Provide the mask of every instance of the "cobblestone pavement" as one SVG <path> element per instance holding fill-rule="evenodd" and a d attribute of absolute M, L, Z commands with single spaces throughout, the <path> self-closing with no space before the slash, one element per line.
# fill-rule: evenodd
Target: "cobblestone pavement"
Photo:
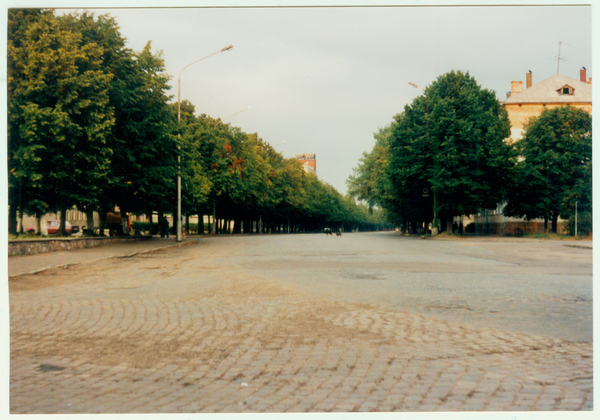
<path fill-rule="evenodd" d="M 340 238 L 311 235 L 224 237 L 200 239 L 198 244 L 56 269 L 10 279 L 10 413 L 187 413 L 425 411 L 500 411 L 593 410 L 593 376 L 591 330 L 592 302 L 592 252 L 552 241 L 422 241 L 389 234 L 348 234 Z M 541 323 L 545 311 L 556 312 L 551 329 Z M 487 312 L 494 294 L 502 301 Z"/>

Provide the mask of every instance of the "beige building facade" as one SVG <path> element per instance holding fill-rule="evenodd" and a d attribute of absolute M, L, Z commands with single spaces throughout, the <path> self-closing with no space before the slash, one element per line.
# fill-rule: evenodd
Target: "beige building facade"
<path fill-rule="evenodd" d="M 522 81 L 511 81 L 511 91 L 507 93 L 507 99 L 501 103 L 506 110 L 511 124 L 511 140 L 516 141 L 523 137 L 524 126 L 530 118 L 536 117 L 544 110 L 568 105 L 582 109 L 592 114 L 592 80 L 587 78 L 587 69 L 581 68 L 579 80 L 557 74 L 534 85 L 532 72 L 526 73 L 526 89 L 524 90 Z"/>
<path fill-rule="evenodd" d="M 587 77 L 587 69 L 581 68 L 579 80 L 558 74 L 544 80 L 537 84 L 533 84 L 533 74 L 529 71 L 525 76 L 525 89 L 523 89 L 523 81 L 511 81 L 511 89 L 502 105 L 507 111 L 511 126 L 511 143 L 523 138 L 524 128 L 529 120 L 541 114 L 544 110 L 568 105 L 587 111 L 591 116 L 592 112 L 592 79 Z M 515 235 L 522 234 L 545 233 L 544 219 L 536 219 L 529 221 L 523 219 L 508 217 L 503 214 L 504 205 L 500 204 L 496 209 L 488 209 L 474 217 L 475 227 L 478 232 Z M 565 233 L 563 220 L 559 218 L 558 233 Z"/>

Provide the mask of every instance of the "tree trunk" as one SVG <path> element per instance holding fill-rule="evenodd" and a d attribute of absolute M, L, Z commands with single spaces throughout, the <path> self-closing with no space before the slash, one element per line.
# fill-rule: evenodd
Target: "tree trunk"
<path fill-rule="evenodd" d="M 105 209 L 100 208 L 98 209 L 99 217 L 99 234 L 100 236 L 104 236 L 104 229 L 106 220 L 107 212 Z"/>
<path fill-rule="evenodd" d="M 153 231 L 153 212 L 151 211 L 147 211 L 146 216 L 147 219 L 149 223 L 149 233 L 152 237 Z"/>
<path fill-rule="evenodd" d="M 213 211 L 212 224 L 213 233 L 216 235 L 217 234 L 216 223 L 216 203 L 213 207 Z"/>
<path fill-rule="evenodd" d="M 177 207 L 175 207 L 172 213 L 173 223 L 174 235 L 177 239 L 178 225 L 178 224 L 182 221 L 178 220 Z"/>
<path fill-rule="evenodd" d="M 60 236 L 66 236 L 66 210 L 62 204 L 61 202 L 60 211 Z"/>
<path fill-rule="evenodd" d="M 43 215 L 41 212 L 36 212 L 36 228 L 37 234 L 41 236 L 42 234 L 42 226 L 41 222 Z"/>
<path fill-rule="evenodd" d="M 8 226 L 9 230 L 9 234 L 17 235 L 18 220 L 17 219 L 17 200 L 11 197 L 10 202 L 9 215 Z M 16 191 L 16 188 L 10 188 L 10 196 L 14 195 Z"/>
<path fill-rule="evenodd" d="M 93 230 L 94 226 L 93 212 L 94 212 L 92 208 L 88 208 L 87 210 L 86 208 L 86 226 L 88 230 Z"/>

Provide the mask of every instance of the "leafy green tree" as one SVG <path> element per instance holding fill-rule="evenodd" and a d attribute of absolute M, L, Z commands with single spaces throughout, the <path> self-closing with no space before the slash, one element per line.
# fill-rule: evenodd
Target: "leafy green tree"
<path fill-rule="evenodd" d="M 203 165 L 200 142 L 204 129 L 201 119 L 195 117 L 195 106 L 185 99 L 181 104 L 180 110 L 181 120 L 180 129 L 183 133 L 179 140 L 181 157 L 182 193 L 182 214 L 190 215 L 193 214 L 202 214 L 203 207 L 206 205 L 212 187 L 212 183 L 208 177 L 206 169 Z M 177 104 L 173 104 L 173 110 L 177 113 Z"/>
<path fill-rule="evenodd" d="M 15 161 L 15 154 L 27 145 L 21 142 L 20 130 L 22 123 L 22 99 L 20 93 L 25 91 L 28 80 L 20 78 L 16 68 L 22 67 L 25 57 L 22 41 L 26 39 L 26 33 L 29 27 L 43 16 L 51 12 L 39 9 L 8 9 L 8 129 L 7 154 L 9 213 L 9 233 L 17 234 L 17 211 L 19 210 L 22 216 L 25 207 L 28 207 L 28 211 L 39 218 L 46 210 L 47 205 L 41 200 L 35 198 L 29 199 L 27 184 L 33 183 L 33 195 L 37 190 L 37 182 L 41 180 L 39 174 L 28 174 L 28 168 Z"/>
<path fill-rule="evenodd" d="M 395 122 L 390 141 L 390 149 L 388 173 L 392 194 L 392 203 L 391 208 L 401 222 L 411 224 L 411 230 L 416 233 L 416 227 L 421 225 L 423 221 L 430 220 L 433 216 L 432 209 L 433 205 L 430 176 L 433 172 L 433 155 L 429 138 L 429 107 L 425 97 L 416 97 L 411 106 L 406 106 L 403 113 L 395 116 Z"/>
<path fill-rule="evenodd" d="M 348 191 L 351 196 L 356 199 L 367 203 L 370 213 L 376 205 L 381 208 L 393 209 L 393 201 L 392 188 L 388 177 L 390 145 L 390 138 L 392 131 L 392 126 L 391 124 L 386 127 L 381 129 L 374 135 L 376 142 L 372 150 L 368 154 L 365 152 L 359 162 L 359 164 L 347 181 Z"/>
<path fill-rule="evenodd" d="M 245 192 L 245 198 L 243 202 L 243 215 L 238 211 L 236 220 L 240 220 L 240 217 L 247 221 L 248 227 L 253 221 L 257 221 L 263 213 L 272 212 L 275 204 L 278 200 L 270 178 L 272 168 L 268 156 L 265 142 L 255 133 L 251 134 L 247 134 L 243 139 L 241 155 L 242 160 L 239 164 L 240 177 L 244 186 Z M 242 209 L 241 202 L 238 202 L 237 209 Z M 246 229 L 247 233 L 251 229 Z"/>
<path fill-rule="evenodd" d="M 119 32 L 118 26 L 113 18 L 108 15 L 97 15 L 88 12 L 67 14 L 60 17 L 62 24 L 74 32 L 81 33 L 83 43 L 94 43 L 102 49 L 102 60 L 99 67 L 104 73 L 112 76 L 109 88 L 109 106 L 114 112 L 115 122 L 107 139 L 107 143 L 112 151 L 110 166 L 110 174 L 102 180 L 103 188 L 100 200 L 88 203 L 83 203 L 77 208 L 88 213 L 88 228 L 93 228 L 93 211 L 97 210 L 100 215 L 100 224 L 102 225 L 107 211 L 120 204 L 120 197 L 115 191 L 123 181 L 119 175 L 119 170 L 122 166 L 120 156 L 128 152 L 126 141 L 122 140 L 124 126 L 130 122 L 125 117 L 131 107 L 131 92 L 135 87 L 131 80 L 131 69 L 135 67 L 134 52 L 125 47 L 125 40 Z"/>
<path fill-rule="evenodd" d="M 21 29 L 19 42 L 9 44 L 9 59 L 11 63 L 11 105 L 9 111 L 13 120 L 11 132 L 13 138 L 17 137 L 19 146 L 13 150 L 13 174 L 27 190 L 27 203 L 22 207 L 26 212 L 38 216 L 47 210 L 58 210 L 61 214 L 61 232 L 64 236 L 66 210 L 74 205 L 82 206 L 99 201 L 102 193 L 103 181 L 107 175 L 112 151 L 107 145 L 107 138 L 114 123 L 113 112 L 109 105 L 108 94 L 111 75 L 104 73 L 101 69 L 103 51 L 96 43 L 85 43 L 80 33 L 74 31 L 51 13 L 44 13 Z"/>
<path fill-rule="evenodd" d="M 556 233 L 559 216 L 566 219 L 574 216 L 576 202 L 580 213 L 592 212 L 592 117 L 586 111 L 569 106 L 545 110 L 536 118 L 530 120 L 525 127 L 524 137 L 516 143 L 520 158 L 517 166 L 518 182 L 510 193 L 505 213 L 515 216 L 524 216 L 529 219 L 540 217 L 544 217 L 546 229 L 550 219 L 552 232 Z"/>
<path fill-rule="evenodd" d="M 288 219 L 292 220 L 294 224 L 304 230 L 304 224 L 302 220 L 306 206 L 307 195 L 303 179 L 305 173 L 300 163 L 294 158 L 285 159 L 279 154 L 272 150 L 271 164 L 273 168 L 271 178 L 276 196 L 278 197 L 271 215 L 281 222 Z"/>
<path fill-rule="evenodd" d="M 420 208 L 420 221 L 428 221 L 442 215 L 450 225 L 453 215 L 472 214 L 483 208 L 492 208 L 505 198 L 513 178 L 514 157 L 511 148 L 505 141 L 510 133 L 510 126 L 506 112 L 501 106 L 493 91 L 481 88 L 473 77 L 466 73 L 452 71 L 441 76 L 425 90 L 424 95 L 416 98 L 410 106 L 406 106 L 403 114 L 397 116 L 392 135 L 389 173 L 396 197 L 395 210 L 403 217 L 417 218 Z M 423 189 L 430 191 L 424 198 Z"/>
<path fill-rule="evenodd" d="M 173 111 L 173 106 L 168 104 L 171 97 L 167 95 L 169 77 L 164 71 L 164 61 L 161 56 L 162 52 L 153 53 L 150 41 L 141 52 L 137 53 L 126 47 L 125 38 L 121 35 L 114 19 L 108 15 L 97 15 L 85 13 L 64 15 L 63 19 L 74 31 L 78 31 L 87 42 L 94 42 L 103 49 L 101 68 L 105 73 L 113 75 L 109 92 L 110 107 L 114 109 L 115 123 L 107 142 L 113 152 L 110 164 L 110 175 L 104 179 L 104 193 L 99 205 L 83 207 L 91 214 L 91 210 L 98 210 L 102 221 L 107 210 L 119 205 L 121 212 L 146 213 L 150 218 L 153 210 L 164 212 L 176 207 L 176 196 L 175 192 L 177 168 L 178 144 L 176 134 L 176 115 Z"/>
<path fill-rule="evenodd" d="M 253 199 L 253 194 L 259 194 L 260 185 L 255 184 L 257 178 L 253 173 L 254 163 L 250 164 L 255 158 L 251 156 L 257 138 L 248 135 L 237 128 L 222 123 L 221 119 L 214 119 L 203 114 L 198 119 L 199 124 L 194 133 L 198 156 L 205 171 L 211 187 L 208 197 L 200 207 L 200 212 L 207 214 L 216 213 L 218 219 L 237 220 L 236 229 L 239 228 L 240 222 L 247 212 L 256 211 L 256 203 Z M 257 189 L 253 193 L 251 184 Z"/>
<path fill-rule="evenodd" d="M 120 111 L 118 122 L 113 138 L 116 149 L 111 168 L 114 179 L 110 193 L 123 211 L 144 212 L 155 210 L 163 212 L 176 207 L 176 192 L 178 141 L 176 133 L 176 115 L 168 102 L 170 98 L 167 94 L 169 77 L 164 71 L 164 62 L 161 52 L 153 54 L 150 41 L 140 53 L 136 53 L 128 59 L 128 64 L 123 70 L 123 79 L 126 84 L 119 100 L 124 105 Z"/>

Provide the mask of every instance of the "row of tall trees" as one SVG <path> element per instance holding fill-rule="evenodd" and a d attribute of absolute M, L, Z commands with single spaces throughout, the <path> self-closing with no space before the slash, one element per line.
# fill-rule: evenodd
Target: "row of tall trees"
<path fill-rule="evenodd" d="M 187 214 L 212 215 L 228 224 L 233 221 L 233 233 L 239 233 L 243 224 L 246 233 L 255 229 L 259 220 L 264 231 L 278 231 L 282 229 L 299 232 L 310 232 L 322 230 L 326 226 L 347 230 L 392 227 L 381 216 L 369 213 L 366 207 L 359 205 L 349 196 L 345 197 L 328 184 L 322 182 L 313 174 L 306 173 L 295 158 L 286 159 L 269 144 L 261 139 L 256 133 L 248 134 L 235 127 L 203 114 L 196 118 L 194 106 L 185 100 L 181 106 L 182 153 L 182 170 L 185 175 L 182 187 L 183 195 L 183 212 Z"/>
<path fill-rule="evenodd" d="M 496 208 L 499 203 L 506 203 L 505 214 L 530 219 L 539 217 L 551 222 L 551 230 L 556 233 L 558 217 L 573 217 L 576 202 L 580 212 L 591 212 L 591 116 L 583 110 L 567 107 L 546 110 L 537 118 L 531 120 L 525 128 L 524 138 L 516 142 L 509 140 L 510 126 L 507 114 L 491 90 L 481 88 L 468 73 L 452 71 L 439 77 L 400 114 L 396 115 L 391 124 L 375 134 L 375 145 L 371 152 L 365 153 L 347 183 L 351 195 L 373 206 L 385 209 L 388 219 L 398 223 L 410 224 L 413 228 L 431 222 L 435 228 L 440 220 L 445 220 L 450 231 L 453 216 L 474 214 L 484 209 Z"/>
<path fill-rule="evenodd" d="M 88 224 L 92 211 L 98 211 L 103 221 L 107 211 L 118 205 L 122 213 L 145 214 L 173 212 L 176 207 L 176 182 L 179 166 L 182 180 L 182 212 L 186 215 L 216 214 L 218 219 L 233 220 L 236 231 L 245 220 L 245 226 L 253 226 L 252 221 L 261 220 L 265 229 L 291 225 L 297 231 L 319 230 L 325 225 L 349 229 L 372 227 L 382 220 L 312 175 L 304 173 L 296 159 L 286 159 L 256 134 L 250 134 L 203 114 L 197 117 L 192 103 L 183 101 L 181 123 L 177 123 L 177 105 L 173 104 L 161 54 L 153 52 L 150 43 L 139 53 L 128 49 L 113 17 L 87 13 L 58 16 L 51 10 L 29 9 L 10 9 L 8 26 L 8 102 L 9 232 L 16 233 L 18 214 L 34 215 L 39 219 L 45 213 L 60 212 L 64 230 L 66 210 L 75 207 L 88 213 Z"/>

